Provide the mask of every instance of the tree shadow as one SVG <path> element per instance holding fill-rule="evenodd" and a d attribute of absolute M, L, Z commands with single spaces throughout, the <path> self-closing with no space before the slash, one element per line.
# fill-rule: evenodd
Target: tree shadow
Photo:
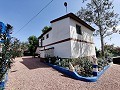
<path fill-rule="evenodd" d="M 19 63 L 21 63 L 27 67 L 28 69 L 32 69 L 43 68 L 48 68 L 50 67 L 44 64 L 45 63 L 40 62 L 40 58 L 35 58 L 30 57 L 26 58 L 21 58 L 24 60 Z"/>

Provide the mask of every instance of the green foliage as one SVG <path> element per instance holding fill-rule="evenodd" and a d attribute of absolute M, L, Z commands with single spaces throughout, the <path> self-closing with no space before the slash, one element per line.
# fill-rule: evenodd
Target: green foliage
<path fill-rule="evenodd" d="M 114 45 L 106 45 L 104 46 L 105 48 L 105 54 L 108 56 L 112 56 L 110 57 L 115 56 L 120 56 L 120 47 L 117 46 L 116 48 Z"/>
<path fill-rule="evenodd" d="M 62 67 L 69 68 L 69 61 L 70 63 L 71 59 L 62 59 L 62 61 L 60 63 Z"/>
<path fill-rule="evenodd" d="M 99 72 L 101 70 L 111 62 L 113 60 L 110 58 L 105 58 L 105 60 L 101 59 L 103 58 L 98 58 L 98 66 Z"/>
<path fill-rule="evenodd" d="M 73 59 L 71 63 L 72 63 L 75 68 L 75 69 L 79 75 L 84 76 L 92 76 L 93 69 L 92 65 L 93 66 L 92 60 L 91 62 L 88 58 L 89 57 L 83 57 L 81 58 Z"/>
<path fill-rule="evenodd" d="M 116 13 L 114 13 L 113 6 L 114 8 L 113 3 L 113 2 L 109 0 L 90 0 L 92 1 L 86 4 L 86 8 L 80 8 L 82 9 L 77 12 L 77 16 L 79 17 L 90 24 L 95 25 L 97 26 L 95 35 L 100 35 L 101 43 L 102 56 L 104 56 L 104 39 L 105 37 L 113 34 L 113 33 L 117 33 L 117 31 L 120 31 L 115 28 L 117 27 L 119 20 L 120 22 L 120 18 L 118 18 L 118 14 Z M 82 0 L 85 1 L 89 1 L 87 0 Z M 112 32 L 111 30 L 112 28 Z"/>
<path fill-rule="evenodd" d="M 57 57 L 46 57 L 45 60 L 46 63 L 56 64 Z"/>
<path fill-rule="evenodd" d="M 98 58 L 98 68 L 102 70 L 103 69 L 105 65 L 104 64 L 104 60 L 102 58 Z"/>
<path fill-rule="evenodd" d="M 21 42 L 16 38 L 15 37 L 11 39 L 10 48 L 11 46 L 10 51 L 12 53 L 12 57 L 15 58 L 15 57 L 19 57 L 23 56 L 23 52 L 27 50 L 28 50 L 28 43 L 26 42 Z"/>
<path fill-rule="evenodd" d="M 30 36 L 28 39 L 29 44 L 28 48 L 29 46 L 29 50 L 31 54 L 31 55 L 35 55 L 35 52 L 38 46 L 39 46 L 39 42 L 37 37 L 35 36 Z"/>
<path fill-rule="evenodd" d="M 60 60 L 60 66 L 67 68 L 69 68 L 69 62 L 71 62 L 75 69 L 78 74 L 82 76 L 92 76 L 93 66 L 92 68 L 93 64 L 92 61 L 88 60 L 88 57 L 84 57 L 80 58 L 76 58 L 68 59 L 64 59 Z M 59 65 L 59 63 L 56 64 Z"/>
<path fill-rule="evenodd" d="M 42 29 L 42 33 L 46 32 L 50 27 L 51 26 L 46 26 Z"/>
<path fill-rule="evenodd" d="M 1 82 L 4 78 L 4 76 L 7 71 L 10 67 L 10 65 L 12 62 L 12 53 L 10 51 L 10 38 L 8 38 L 8 33 L 9 35 L 8 31 L 9 33 L 13 27 L 11 25 L 7 24 L 6 28 L 6 30 L 7 28 L 6 33 L 2 34 L 0 34 L 1 37 L 0 38 L 2 38 L 3 41 L 4 39 L 4 43 L 0 43 L 0 44 L 2 48 L 2 52 L 0 52 L 0 80 Z"/>

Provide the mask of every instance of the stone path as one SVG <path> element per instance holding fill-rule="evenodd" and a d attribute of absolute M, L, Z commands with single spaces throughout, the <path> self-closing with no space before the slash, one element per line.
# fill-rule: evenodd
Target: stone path
<path fill-rule="evenodd" d="M 120 90 L 120 65 L 113 65 L 101 76 L 97 82 L 93 82 L 91 83 L 73 79 L 66 76 L 62 74 L 48 66 L 40 62 L 39 58 L 25 57 L 21 57 L 23 58 L 16 58 L 15 61 L 14 66 L 13 64 L 12 68 L 9 73 L 9 78 L 7 83 L 6 88 L 5 90 Z"/>

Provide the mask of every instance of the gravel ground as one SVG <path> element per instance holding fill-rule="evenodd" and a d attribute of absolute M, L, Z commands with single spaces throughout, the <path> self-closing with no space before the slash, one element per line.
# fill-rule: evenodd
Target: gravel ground
<path fill-rule="evenodd" d="M 14 65 L 13 64 L 12 68 L 9 73 L 9 78 L 7 83 L 6 88 L 5 90 L 120 90 L 120 65 L 116 65 L 114 64 L 101 76 L 97 82 L 93 82 L 91 83 L 73 79 L 66 76 L 62 74 L 48 66 L 40 62 L 38 58 L 27 57 L 23 57 L 21 58 L 16 58 Z"/>

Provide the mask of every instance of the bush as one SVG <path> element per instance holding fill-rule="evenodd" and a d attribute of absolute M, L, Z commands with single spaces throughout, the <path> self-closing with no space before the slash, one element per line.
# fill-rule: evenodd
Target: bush
<path fill-rule="evenodd" d="M 88 60 L 88 57 L 82 57 L 84 58 L 80 58 L 66 59 L 62 59 L 61 63 L 60 61 L 62 67 L 69 68 L 69 62 L 71 62 L 75 69 L 78 74 L 82 76 L 92 76 L 93 67 L 91 66 L 93 65 L 92 61 Z"/>
<path fill-rule="evenodd" d="M 55 63 L 57 59 L 56 57 L 51 57 L 51 64 L 55 64 Z"/>
<path fill-rule="evenodd" d="M 107 57 L 107 59 L 106 57 L 104 61 L 102 58 L 98 58 L 98 66 L 99 72 L 101 70 L 111 62 L 112 62 L 112 58 L 111 57 Z"/>
<path fill-rule="evenodd" d="M 56 64 L 57 58 L 58 57 L 46 57 L 45 60 L 46 63 L 55 64 Z"/>
<path fill-rule="evenodd" d="M 62 67 L 69 68 L 69 63 L 70 59 L 62 59 L 60 63 Z"/>
<path fill-rule="evenodd" d="M 75 69 L 79 75 L 84 76 L 92 76 L 93 69 L 92 65 L 93 67 L 93 65 L 92 61 L 88 60 L 88 57 L 81 57 L 83 58 L 79 58 L 74 61 L 76 62 L 72 61 L 74 62 L 72 63 L 76 63 L 74 67 L 75 67 Z M 73 65 L 74 65 L 75 64 L 73 64 Z M 76 68 L 76 66 L 77 66 L 77 67 Z"/>

